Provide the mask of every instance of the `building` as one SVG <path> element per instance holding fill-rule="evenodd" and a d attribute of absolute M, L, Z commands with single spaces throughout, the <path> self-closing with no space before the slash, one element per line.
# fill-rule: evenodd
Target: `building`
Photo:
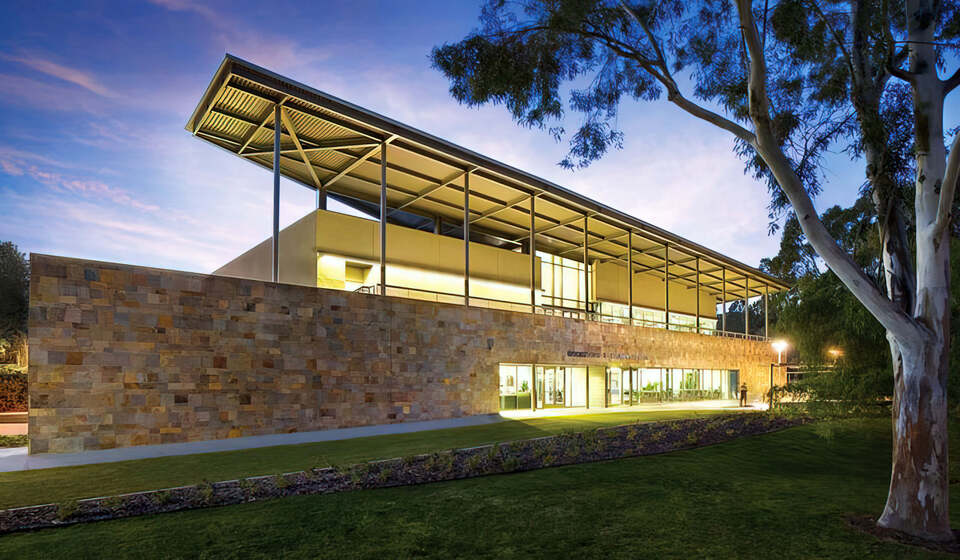
<path fill-rule="evenodd" d="M 274 173 L 274 235 L 208 276 L 35 255 L 31 291 L 31 452 L 71 451 L 453 417 L 521 408 L 606 407 L 673 400 L 732 399 L 743 382 L 757 401 L 770 385 L 774 354 L 765 337 L 767 295 L 789 288 L 785 283 L 744 264 L 554 184 L 227 55 L 186 126 L 190 133 Z M 279 227 L 279 180 L 282 175 L 316 191 L 317 209 L 281 231 Z M 763 301 L 763 336 L 725 329 L 728 303 Z M 329 198 L 353 208 L 353 215 L 326 210 Z"/>

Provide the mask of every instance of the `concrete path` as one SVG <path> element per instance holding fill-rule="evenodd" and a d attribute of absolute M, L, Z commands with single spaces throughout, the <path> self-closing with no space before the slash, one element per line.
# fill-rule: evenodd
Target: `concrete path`
<path fill-rule="evenodd" d="M 490 424 L 509 419 L 530 419 L 574 415 L 663 410 L 747 410 L 762 407 L 761 402 L 740 409 L 736 400 L 714 400 L 708 401 L 661 403 L 605 408 L 553 408 L 534 411 L 526 410 L 503 411 L 499 414 L 481 415 L 453 419 L 403 423 L 351 428 L 245 437 L 220 440 L 140 446 L 66 454 L 49 454 L 27 455 L 27 448 L 0 448 L 0 472 L 7 472 L 113 462 L 171 456 L 236 450 L 337 440 Z"/>
<path fill-rule="evenodd" d="M 0 448 L 0 472 L 40 469 L 183 455 L 248 449 L 255 448 L 339 440 L 355 438 L 490 424 L 503 421 L 503 417 L 497 414 L 490 414 L 443 420 L 424 421 L 284 434 L 278 434 L 196 442 L 139 446 L 65 454 L 49 454 L 27 455 L 27 447 L 15 448 Z"/>

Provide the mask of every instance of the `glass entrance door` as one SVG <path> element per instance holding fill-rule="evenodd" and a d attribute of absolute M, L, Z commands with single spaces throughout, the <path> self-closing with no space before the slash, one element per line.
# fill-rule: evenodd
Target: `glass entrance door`
<path fill-rule="evenodd" d="M 537 392 L 537 404 L 538 408 L 551 408 L 569 406 L 569 383 L 567 371 L 565 371 L 569 368 L 549 366 L 537 367 L 535 375 L 535 381 Z"/>

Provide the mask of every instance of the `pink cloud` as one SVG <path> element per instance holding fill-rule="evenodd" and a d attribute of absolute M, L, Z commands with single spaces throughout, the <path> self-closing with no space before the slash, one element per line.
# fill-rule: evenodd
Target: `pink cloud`
<path fill-rule="evenodd" d="M 256 28 L 248 26 L 226 12 L 218 12 L 206 5 L 183 0 L 148 0 L 153 4 L 173 12 L 188 12 L 201 16 L 214 31 L 210 35 L 216 48 L 255 60 L 257 64 L 279 71 L 289 71 L 295 68 L 302 68 L 329 58 L 329 51 L 322 49 L 305 47 L 285 34 L 264 34 Z"/>
<path fill-rule="evenodd" d="M 109 98 L 117 98 L 118 94 L 99 82 L 93 74 L 57 63 L 34 54 L 10 55 L 3 54 L 2 58 L 25 65 L 39 72 L 81 87 L 98 95 Z"/>
<path fill-rule="evenodd" d="M 42 184 L 47 186 L 56 191 L 74 193 L 82 196 L 101 200 L 106 199 L 116 204 L 147 212 L 155 212 L 159 210 L 158 206 L 141 202 L 135 198 L 126 190 L 114 187 L 96 179 L 68 177 L 60 173 L 39 167 L 26 161 L 21 152 L 0 149 L 0 168 L 5 174 L 15 176 L 27 176 Z"/>

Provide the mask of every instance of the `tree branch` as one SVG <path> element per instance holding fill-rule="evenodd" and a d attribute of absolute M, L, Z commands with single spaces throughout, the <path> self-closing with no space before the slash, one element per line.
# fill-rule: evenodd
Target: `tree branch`
<path fill-rule="evenodd" d="M 665 58 L 664 53 L 648 26 L 636 13 L 635 11 L 626 4 L 625 0 L 621 0 L 620 4 L 622 8 L 644 31 L 655 52 L 661 68 L 665 77 L 669 79 L 676 88 L 676 83 L 672 76 Z"/>
<path fill-rule="evenodd" d="M 737 123 L 688 99 L 684 96 L 671 76 L 658 71 L 660 64 L 649 59 L 636 49 L 606 34 L 599 31 L 580 30 L 579 33 L 603 42 L 605 46 L 623 57 L 636 61 L 647 72 L 663 85 L 667 90 L 669 100 L 680 108 L 693 116 L 710 123 L 733 134 L 753 146 L 756 139 L 753 133 Z M 656 47 L 657 51 L 662 54 L 662 50 Z M 657 42 L 651 39 L 655 46 Z"/>
<path fill-rule="evenodd" d="M 950 224 L 952 217 L 953 204 L 956 193 L 958 179 L 960 179 L 960 133 L 957 133 L 952 142 L 938 202 L 938 208 L 935 225 L 935 238 L 939 236 Z"/>
<path fill-rule="evenodd" d="M 960 84 L 960 67 L 950 77 L 943 81 L 943 95 L 945 96 L 948 94 Z"/>
<path fill-rule="evenodd" d="M 864 272 L 837 243 L 820 220 L 810 197 L 773 134 L 771 123 L 769 101 L 766 89 L 767 72 L 763 49 L 753 16 L 751 0 L 736 0 L 743 37 L 749 54 L 749 77 L 748 90 L 750 115 L 755 125 L 757 140 L 756 148 L 767 164 L 793 207 L 801 227 L 808 240 L 829 267 L 878 321 L 900 341 L 918 345 L 922 340 L 922 333 L 917 323 L 882 294 Z"/>
<path fill-rule="evenodd" d="M 890 25 L 888 4 L 889 0 L 883 0 L 881 4 L 881 9 L 882 19 L 881 23 L 887 45 L 887 58 L 885 64 L 886 70 L 890 75 L 898 78 L 908 83 L 913 84 L 916 76 L 911 72 L 904 70 L 899 67 L 906 55 L 909 49 L 903 48 L 900 53 L 896 53 L 896 42 L 890 29 Z"/>

